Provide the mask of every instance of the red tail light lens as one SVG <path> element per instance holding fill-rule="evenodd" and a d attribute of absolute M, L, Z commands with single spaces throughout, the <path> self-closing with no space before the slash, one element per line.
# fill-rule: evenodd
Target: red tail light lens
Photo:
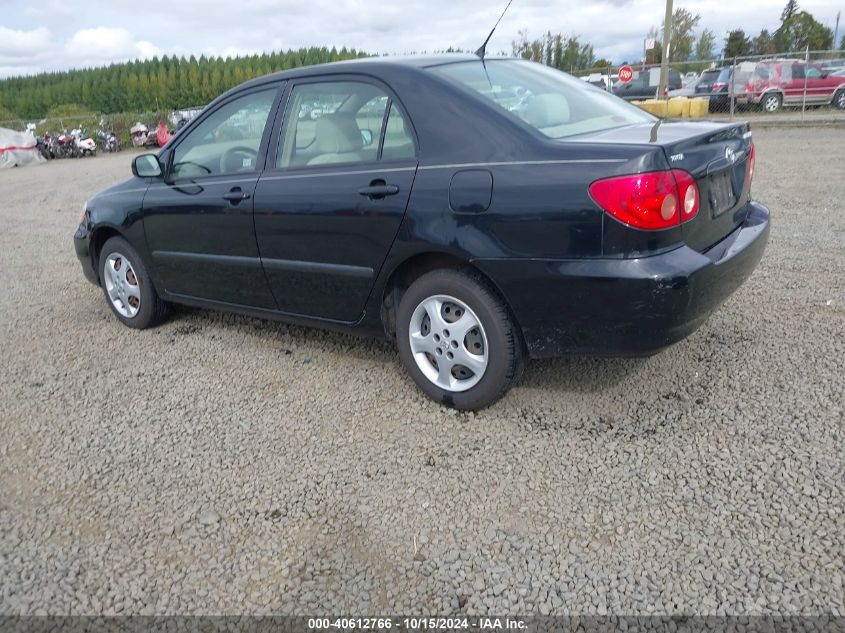
<path fill-rule="evenodd" d="M 752 142 L 750 149 L 746 169 L 746 181 L 747 185 L 750 185 L 753 178 L 755 166 L 755 160 L 756 152 L 755 147 Z"/>
<path fill-rule="evenodd" d="M 606 212 L 618 220 L 635 228 L 647 230 L 659 230 L 673 227 L 693 218 L 699 210 L 700 193 L 694 179 L 689 173 L 682 170 L 672 170 L 615 177 L 599 180 L 590 185 L 589 192 L 598 205 Z"/>

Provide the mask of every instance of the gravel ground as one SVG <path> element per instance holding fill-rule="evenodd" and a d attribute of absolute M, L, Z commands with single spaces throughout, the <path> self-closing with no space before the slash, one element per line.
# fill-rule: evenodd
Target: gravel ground
<path fill-rule="evenodd" d="M 694 336 L 653 358 L 638 360 L 562 360 L 530 363 L 524 379 L 499 405 L 478 414 L 461 414 L 433 405 L 416 390 L 389 344 L 224 314 L 184 309 L 158 329 L 136 333 L 113 319 L 99 290 L 84 281 L 70 242 L 85 197 L 129 173 L 129 153 L 0 172 L 0 399 L 0 613 L 331 613 L 341 615 L 383 613 L 845 614 L 845 457 L 843 453 L 843 363 L 845 323 L 845 142 L 845 128 L 759 131 L 755 192 L 774 212 L 769 250 L 756 273 Z"/>

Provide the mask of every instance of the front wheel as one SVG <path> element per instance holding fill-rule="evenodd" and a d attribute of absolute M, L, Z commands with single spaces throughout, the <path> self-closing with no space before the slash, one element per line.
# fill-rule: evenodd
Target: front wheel
<path fill-rule="evenodd" d="M 834 106 L 840 109 L 845 109 L 845 89 L 841 89 L 834 95 L 833 102 Z"/>
<path fill-rule="evenodd" d="M 396 334 L 400 357 L 406 369 L 421 390 L 435 401 L 463 410 L 476 410 L 491 405 L 502 397 L 518 379 L 522 372 L 523 354 L 520 336 L 506 306 L 482 277 L 472 271 L 438 270 L 426 274 L 415 281 L 402 297 L 397 311 Z"/>
<path fill-rule="evenodd" d="M 137 329 L 144 329 L 155 325 L 163 320 L 167 312 L 167 304 L 160 298 L 152 285 L 149 275 L 136 250 L 122 237 L 112 237 L 104 244 L 99 256 L 100 282 L 107 301 L 113 313 L 126 326 Z"/>

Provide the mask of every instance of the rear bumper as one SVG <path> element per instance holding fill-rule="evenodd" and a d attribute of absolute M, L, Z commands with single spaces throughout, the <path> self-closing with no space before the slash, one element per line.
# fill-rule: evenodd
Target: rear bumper
<path fill-rule="evenodd" d="M 99 285 L 99 281 L 90 255 L 90 233 L 84 224 L 80 224 L 77 229 L 73 237 L 74 249 L 82 267 L 82 271 L 87 280 L 93 284 Z"/>
<path fill-rule="evenodd" d="M 769 211 L 761 205 L 751 201 L 746 221 L 726 238 L 703 254 L 685 246 L 651 257 L 631 259 L 537 260 L 475 260 L 475 264 L 499 285 L 520 326 L 530 355 L 535 358 L 552 357 L 572 354 L 604 356 L 636 356 L 652 354 L 688 336 L 747 279 L 762 257 L 769 236 Z"/>

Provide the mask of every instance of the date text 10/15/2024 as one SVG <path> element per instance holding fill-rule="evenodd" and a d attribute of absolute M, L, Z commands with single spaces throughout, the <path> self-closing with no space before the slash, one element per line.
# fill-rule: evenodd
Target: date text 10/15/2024
<path fill-rule="evenodd" d="M 494 631 L 517 631 L 526 630 L 527 626 L 526 621 L 516 618 L 498 618 L 494 617 L 468 618 L 406 617 L 397 618 L 383 617 L 361 618 L 308 618 L 308 629 L 312 631 L 331 630 L 347 630 L 386 631 L 394 629 L 415 631 L 430 630 L 435 631 L 439 630 L 448 631 L 456 630 L 479 631 L 485 630 Z"/>

